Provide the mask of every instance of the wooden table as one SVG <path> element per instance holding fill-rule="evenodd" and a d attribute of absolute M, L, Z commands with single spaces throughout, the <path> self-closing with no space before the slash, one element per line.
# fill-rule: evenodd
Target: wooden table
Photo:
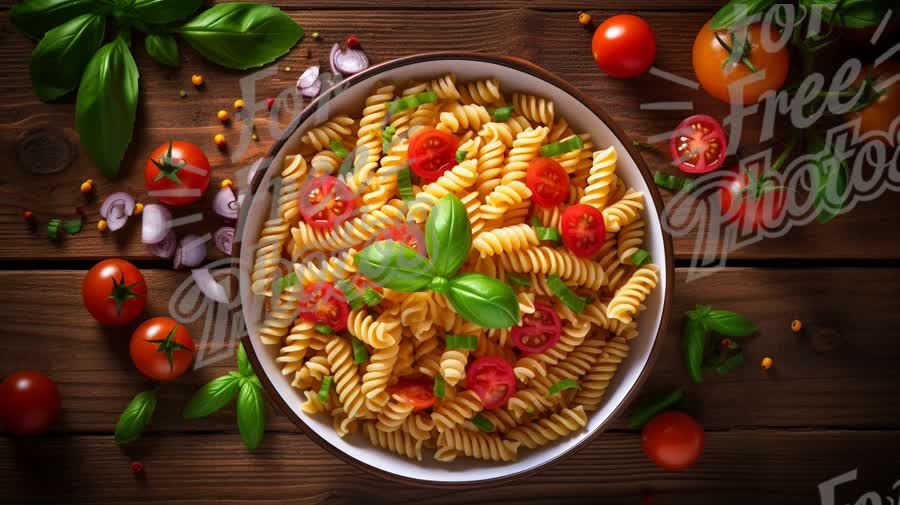
<path fill-rule="evenodd" d="M 819 503 L 817 484 L 858 468 L 858 479 L 838 487 L 837 503 L 852 502 L 869 490 L 896 497 L 891 487 L 900 476 L 900 331 L 898 304 L 900 197 L 890 193 L 825 226 L 811 225 L 732 253 L 727 269 L 693 283 L 684 283 L 695 237 L 675 239 L 678 270 L 672 319 L 659 360 L 645 388 L 650 391 L 689 383 L 679 353 L 681 313 L 699 303 L 742 312 L 758 323 L 761 331 L 747 346 L 748 366 L 727 376 L 687 388 L 692 411 L 707 429 L 707 449 L 700 463 L 685 473 L 668 473 L 654 467 L 641 452 L 640 436 L 620 419 L 594 443 L 550 470 L 523 481 L 491 489 L 432 490 L 380 481 L 327 454 L 272 408 L 265 444 L 254 454 L 247 453 L 238 435 L 231 408 L 203 421 L 182 421 L 179 409 L 198 386 L 234 367 L 228 362 L 196 371 L 162 389 L 157 415 L 141 441 L 121 451 L 110 436 L 119 413 L 133 395 L 149 385 L 132 367 L 126 347 L 131 328 L 112 330 L 97 326 L 82 307 L 79 289 L 84 272 L 101 257 L 122 256 L 139 264 L 151 286 L 147 314 L 165 315 L 170 294 L 187 275 L 150 256 L 140 242 L 138 225 L 118 234 L 97 234 L 97 203 L 91 204 L 86 231 L 55 244 L 25 226 L 20 213 L 32 209 L 42 222 L 85 204 L 77 186 L 89 176 L 97 181 L 97 201 L 118 189 L 144 196 L 143 162 L 150 149 L 174 137 L 202 145 L 213 161 L 216 183 L 265 153 L 272 142 L 267 114 L 255 119 L 261 137 L 239 161 L 215 149 L 211 137 L 223 129 L 214 116 L 239 96 L 239 73 L 218 69 L 185 48 L 183 68 L 169 71 L 153 63 L 137 43 L 141 93 L 138 126 L 119 181 L 104 181 L 83 151 L 71 168 L 52 176 L 31 175 L 20 167 L 15 153 L 22 136 L 36 127 L 58 126 L 74 141 L 73 101 L 44 105 L 31 92 L 28 65 L 32 46 L 8 21 L 9 0 L 1 1 L 0 59 L 6 64 L 0 76 L 0 145 L 7 164 L 0 174 L 0 376 L 21 368 L 42 369 L 60 384 L 64 413 L 52 433 L 28 440 L 0 434 L 0 501 L 7 503 L 416 503 L 641 503 L 641 494 L 652 495 L 655 503 Z M 354 32 L 375 63 L 416 52 L 453 49 L 486 51 L 526 58 L 565 78 L 601 102 L 629 134 L 640 139 L 673 129 L 685 112 L 641 111 L 641 103 L 675 100 L 693 100 L 695 109 L 723 118 L 728 108 L 705 95 L 647 76 L 625 82 L 603 76 L 590 57 L 590 33 L 577 25 L 575 11 L 588 8 L 597 21 L 626 10 L 636 10 L 653 26 L 659 43 L 658 68 L 692 78 L 690 51 L 694 35 L 721 2 L 717 0 L 608 0 L 604 2 L 517 0 L 447 0 L 442 2 L 338 0 L 279 0 L 275 2 L 322 41 L 305 38 L 279 65 L 275 75 L 259 82 L 259 96 L 272 95 L 292 85 L 300 72 L 313 62 L 326 64 L 330 45 Z M 824 352 L 809 335 L 795 336 L 788 328 L 794 318 L 841 333 L 843 346 Z M 127 462 L 141 459 L 147 468 L 142 478 L 132 477 Z M 199 92 L 189 85 L 191 73 L 204 73 L 208 85 Z M 776 368 L 765 374 L 757 365 L 764 355 L 775 357 Z M 650 153 L 644 155 L 652 169 L 665 169 L 667 160 Z M 238 125 L 225 130 L 233 145 L 238 142 Z M 274 120 L 283 127 L 291 119 L 285 115 Z"/>

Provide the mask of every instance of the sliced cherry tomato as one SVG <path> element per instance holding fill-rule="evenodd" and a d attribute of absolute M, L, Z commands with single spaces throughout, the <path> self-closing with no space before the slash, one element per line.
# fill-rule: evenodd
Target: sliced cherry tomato
<path fill-rule="evenodd" d="M 711 172 L 721 167 L 725 160 L 727 151 L 727 138 L 718 121 L 707 115 L 694 115 L 681 122 L 676 129 L 670 140 L 670 149 L 673 160 L 682 172 L 699 174 Z"/>
<path fill-rule="evenodd" d="M 300 317 L 307 321 L 328 326 L 336 332 L 346 329 L 350 309 L 345 297 L 339 290 L 330 283 L 318 282 L 307 287 L 299 301 L 300 311 Z"/>
<path fill-rule="evenodd" d="M 168 317 L 156 317 L 146 321 L 137 328 L 132 335 L 130 343 L 130 354 L 133 362 L 137 369 L 146 376 L 157 381 L 170 381 L 182 375 L 189 367 L 192 361 L 195 348 L 194 341 L 185 326 Z"/>
<path fill-rule="evenodd" d="M 703 453 L 705 442 L 704 430 L 696 420 L 686 414 L 676 411 L 669 411 L 659 415 L 649 422 L 643 429 L 642 435 L 643 449 L 650 459 L 657 465 L 668 470 L 683 470 L 693 465 Z"/>
<path fill-rule="evenodd" d="M 746 172 L 733 168 L 725 173 L 719 191 L 721 210 L 726 222 L 730 224 L 735 222 L 742 233 L 749 233 L 763 229 L 769 230 L 778 228 L 783 221 L 787 199 L 787 194 L 786 190 L 774 187 L 774 182 L 761 182 L 757 179 L 758 175 L 753 174 L 754 179 Z"/>
<path fill-rule="evenodd" d="M 490 356 L 485 356 L 474 361 L 467 369 L 466 378 L 467 388 L 475 392 L 481 399 L 484 409 L 489 410 L 503 407 L 516 391 L 516 380 L 512 366 L 502 358 Z"/>
<path fill-rule="evenodd" d="M 594 59 L 601 68 L 612 77 L 621 78 L 630 78 L 638 76 L 647 71 L 654 62 L 656 55 L 656 41 L 654 33 L 648 24 L 641 17 L 625 14 L 611 17 L 602 23 L 595 32 L 592 39 L 592 51 Z"/>
<path fill-rule="evenodd" d="M 530 162 L 527 171 L 526 184 L 533 194 L 533 200 L 539 207 L 554 207 L 564 202 L 569 195 L 569 177 L 561 165 L 552 159 L 544 157 L 538 157 Z"/>
<path fill-rule="evenodd" d="M 421 410 L 429 408 L 435 403 L 436 399 L 433 391 L 434 387 L 433 379 L 425 377 L 419 378 L 404 378 L 388 388 L 389 392 L 403 397 L 414 405 L 414 410 Z"/>
<path fill-rule="evenodd" d="M 355 196 L 348 186 L 333 176 L 320 176 L 308 180 L 301 189 L 299 205 L 301 214 L 306 222 L 315 229 L 333 229 L 346 221 L 355 207 Z"/>
<path fill-rule="evenodd" d="M 60 409 L 60 396 L 56 385 L 53 380 L 41 372 L 31 371 L 21 371 L 10 374 L 0 385 L 0 421 L 7 430 L 16 435 L 35 435 L 43 433 L 49 430 L 58 416 Z"/>
<path fill-rule="evenodd" d="M 402 243 L 416 250 L 420 255 L 426 255 L 426 246 L 424 233 L 420 225 L 413 223 L 401 223 L 393 226 L 378 233 L 373 240 L 373 242 L 387 240 L 391 240 Z"/>
<path fill-rule="evenodd" d="M 85 276 L 82 286 L 82 294 L 84 305 L 91 315 L 103 325 L 120 326 L 127 325 L 137 318 L 144 310 L 147 299 L 147 286 L 143 275 L 135 265 L 125 260 L 116 258 L 112 258 L 101 261 L 92 267 Z"/>
<path fill-rule="evenodd" d="M 437 180 L 444 172 L 452 168 L 455 162 L 455 157 L 458 147 L 458 141 L 456 137 L 448 133 L 431 129 L 416 134 L 409 140 L 408 160 L 412 169 L 418 176 L 427 181 Z"/>
<path fill-rule="evenodd" d="M 535 354 L 543 352 L 550 348 L 560 339 L 561 331 L 561 320 L 552 306 L 542 303 L 534 303 L 535 312 L 531 314 L 523 314 L 521 326 L 514 326 L 511 330 L 511 337 L 513 345 L 527 354 Z"/>
<path fill-rule="evenodd" d="M 585 204 L 577 204 L 569 207 L 562 213 L 560 225 L 563 241 L 566 247 L 578 257 L 590 257 L 596 254 L 602 247 L 606 237 L 605 221 L 601 212 L 593 206 Z"/>
<path fill-rule="evenodd" d="M 164 204 L 178 206 L 190 204 L 199 200 L 208 187 L 210 179 L 210 164 L 208 159 L 200 148 L 194 144 L 184 141 L 171 141 L 157 147 L 149 156 L 145 164 L 145 181 L 151 196 L 156 196 L 158 200 Z"/>

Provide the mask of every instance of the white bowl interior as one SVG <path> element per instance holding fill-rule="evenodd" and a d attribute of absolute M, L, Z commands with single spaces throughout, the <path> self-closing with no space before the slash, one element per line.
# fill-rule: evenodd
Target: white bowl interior
<path fill-rule="evenodd" d="M 617 174 L 630 186 L 649 195 L 649 190 L 634 160 L 607 125 L 579 100 L 554 85 L 528 73 L 493 62 L 462 59 L 442 59 L 415 63 L 386 70 L 343 91 L 305 121 L 276 155 L 251 202 L 243 227 L 240 256 L 240 286 L 244 316 L 252 345 L 261 362 L 264 373 L 297 416 L 329 443 L 350 457 L 382 470 L 407 478 L 452 483 L 488 480 L 524 472 L 562 456 L 600 427 L 613 413 L 636 383 L 649 358 L 662 318 L 667 273 L 665 268 L 660 268 L 660 284 L 645 303 L 647 308 L 638 318 L 640 335 L 632 341 L 629 357 L 620 366 L 600 410 L 590 415 L 587 430 L 536 451 L 520 450 L 518 461 L 511 463 L 491 463 L 462 458 L 450 464 L 433 461 L 429 454 L 418 462 L 372 447 L 361 433 L 341 439 L 333 430 L 330 415 L 310 416 L 300 410 L 301 396 L 290 384 L 291 377 L 282 375 L 275 361 L 279 348 L 262 344 L 257 334 L 262 314 L 260 297 L 249 291 L 249 273 L 253 262 L 254 248 L 263 223 L 270 215 L 271 195 L 268 189 L 272 176 L 280 172 L 284 156 L 297 152 L 301 133 L 337 113 L 360 114 L 364 100 L 378 80 L 398 82 L 429 79 L 454 71 L 459 81 L 498 77 L 504 94 L 519 91 L 546 97 L 555 103 L 557 117 L 564 116 L 576 132 L 589 132 L 597 149 L 613 145 L 618 151 Z M 647 209 L 644 215 L 647 233 L 644 247 L 660 265 L 664 264 L 666 256 L 660 219 L 647 195 Z"/>

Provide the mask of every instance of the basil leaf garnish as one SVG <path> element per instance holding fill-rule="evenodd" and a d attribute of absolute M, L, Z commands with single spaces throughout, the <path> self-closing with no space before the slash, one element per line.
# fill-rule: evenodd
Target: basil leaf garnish
<path fill-rule="evenodd" d="M 177 43 L 174 37 L 168 34 L 148 34 L 145 38 L 145 48 L 151 58 L 161 64 L 173 67 L 180 67 L 180 58 Z"/>
<path fill-rule="evenodd" d="M 10 17 L 13 24 L 23 33 L 33 39 L 41 39 L 47 32 L 80 15 L 92 12 L 98 7 L 96 0 L 29 0 L 16 2 L 10 10 Z"/>
<path fill-rule="evenodd" d="M 421 290 L 429 285 L 435 276 L 434 269 L 430 262 L 410 247 L 395 241 L 388 240 L 377 242 L 359 252 L 355 257 L 355 263 L 359 272 L 365 277 L 382 286 L 396 291 L 407 292 L 413 292 Z"/>
<path fill-rule="evenodd" d="M 508 328 L 518 323 L 520 319 L 520 313 L 517 298 L 512 288 L 499 280 L 481 274 L 471 273 L 465 273 L 449 280 L 449 288 L 447 296 L 456 312 L 465 319 L 485 328 Z"/>
<path fill-rule="evenodd" d="M 114 438 L 117 445 L 126 445 L 138 439 L 152 418 L 157 404 L 157 399 L 155 391 L 149 390 L 140 393 L 134 397 L 122 413 L 115 427 Z"/>
<path fill-rule="evenodd" d="M 426 245 L 429 257 L 437 274 L 444 277 L 448 277 L 456 273 L 465 261 L 469 253 L 472 241 L 471 234 L 471 226 L 465 206 L 456 196 L 449 194 L 441 198 L 433 208 L 426 222 Z"/>
<path fill-rule="evenodd" d="M 184 408 L 182 414 L 185 419 L 195 419 L 208 416 L 224 407 L 235 397 L 241 384 L 241 377 L 228 374 L 218 378 L 208 383 L 198 390 Z"/>
<path fill-rule="evenodd" d="M 713 310 L 704 318 L 702 322 L 706 328 L 719 334 L 731 337 L 746 337 L 751 335 L 757 331 L 756 325 L 746 317 L 731 311 L 717 310 Z"/>
<path fill-rule="evenodd" d="M 262 389 L 252 381 L 246 381 L 239 390 L 236 406 L 237 416 L 237 422 L 240 434 L 247 448 L 252 451 L 259 446 L 264 436 L 265 420 L 264 403 Z"/>
<path fill-rule="evenodd" d="M 102 43 L 105 32 L 105 17 L 97 14 L 82 14 L 47 32 L 32 52 L 30 67 L 33 87 L 37 96 L 43 101 L 52 101 L 76 89 L 86 66 Z"/>
<path fill-rule="evenodd" d="M 686 367 L 691 378 L 695 382 L 700 384 L 703 380 L 703 372 L 702 370 L 707 338 L 707 332 L 702 321 L 689 316 L 685 318 L 682 336 L 682 351 Z"/>
<path fill-rule="evenodd" d="M 124 6 L 124 14 L 129 17 L 133 17 L 147 23 L 158 24 L 164 24 L 180 20 L 185 18 L 201 7 L 203 0 L 134 0 Z"/>
<path fill-rule="evenodd" d="M 254 372 L 244 349 L 243 344 L 240 344 L 237 351 L 237 358 L 238 370 L 242 376 L 248 377 L 254 375 Z"/>

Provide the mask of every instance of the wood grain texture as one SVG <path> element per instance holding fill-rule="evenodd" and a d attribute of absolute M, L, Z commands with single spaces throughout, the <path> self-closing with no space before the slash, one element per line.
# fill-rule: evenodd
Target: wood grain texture
<path fill-rule="evenodd" d="M 244 123 L 239 121 L 225 128 L 214 119 L 217 109 L 228 109 L 240 93 L 238 80 L 248 74 L 224 70 L 200 59 L 192 50 L 184 48 L 184 66 L 176 70 L 164 69 L 149 60 L 140 43 L 135 44 L 141 79 L 141 99 L 134 141 L 126 156 L 120 181 L 103 181 L 83 150 L 71 169 L 51 177 L 26 174 L 15 156 L 18 139 L 30 129 L 52 125 L 62 127 L 71 140 L 78 139 L 73 127 L 73 99 L 57 104 L 40 104 L 29 87 L 28 62 L 32 44 L 12 28 L 5 13 L 0 16 L 0 56 L 6 64 L 0 83 L 5 99 L 0 106 L 0 151 L 11 165 L 0 174 L 0 259 L 78 259 L 114 255 L 135 259 L 151 258 L 136 236 L 136 227 L 114 236 L 99 236 L 95 231 L 97 202 L 89 203 L 88 231 L 51 246 L 41 233 L 31 233 L 21 219 L 22 210 L 31 209 L 41 222 L 73 214 L 75 207 L 86 204 L 77 186 L 89 176 L 97 181 L 97 201 L 119 189 L 143 198 L 145 187 L 142 174 L 145 155 L 156 146 L 176 137 L 202 145 L 213 165 L 215 183 L 264 154 L 297 109 L 272 120 L 265 112 L 257 115 L 256 124 L 261 140 L 242 153 L 217 151 L 211 140 L 220 131 L 227 135 L 232 150 L 238 145 Z M 689 111 L 641 111 L 641 104 L 675 100 L 690 100 L 695 110 L 724 118 L 729 108 L 705 95 L 648 75 L 625 81 L 608 78 L 599 72 L 589 53 L 590 33 L 576 24 L 570 12 L 517 9 L 513 10 L 446 10 L 438 16 L 428 12 L 408 10 L 345 11 L 291 11 L 291 15 L 310 31 L 319 31 L 323 38 L 319 43 L 307 38 L 276 66 L 277 74 L 258 82 L 257 97 L 273 96 L 292 86 L 298 74 L 312 63 L 326 64 L 330 44 L 356 32 L 373 61 L 378 62 L 418 52 L 458 49 L 492 52 L 526 58 L 565 78 L 599 101 L 633 138 L 640 139 L 672 130 Z M 890 228 L 900 221 L 900 196 L 889 194 L 855 209 L 827 226 L 811 225 L 791 231 L 786 237 L 758 242 L 731 253 L 729 257 L 742 259 L 803 258 L 900 258 L 900 244 L 888 234 L 870 231 Z M 658 68 L 686 77 L 694 76 L 688 56 L 695 32 L 709 16 L 709 12 L 650 12 L 643 14 L 654 29 L 659 41 Z M 691 258 L 697 230 L 674 240 L 677 258 Z M 743 139 L 747 149 L 759 135 L 759 117 L 745 124 Z M 652 170 L 669 170 L 667 157 L 644 153 Z M 206 76 L 207 86 L 199 91 L 189 85 L 190 74 L 198 72 Z M 202 203 L 179 212 L 208 211 L 210 195 Z M 178 89 L 187 89 L 189 98 L 179 99 Z M 614 11 L 596 12 L 598 20 Z"/>

